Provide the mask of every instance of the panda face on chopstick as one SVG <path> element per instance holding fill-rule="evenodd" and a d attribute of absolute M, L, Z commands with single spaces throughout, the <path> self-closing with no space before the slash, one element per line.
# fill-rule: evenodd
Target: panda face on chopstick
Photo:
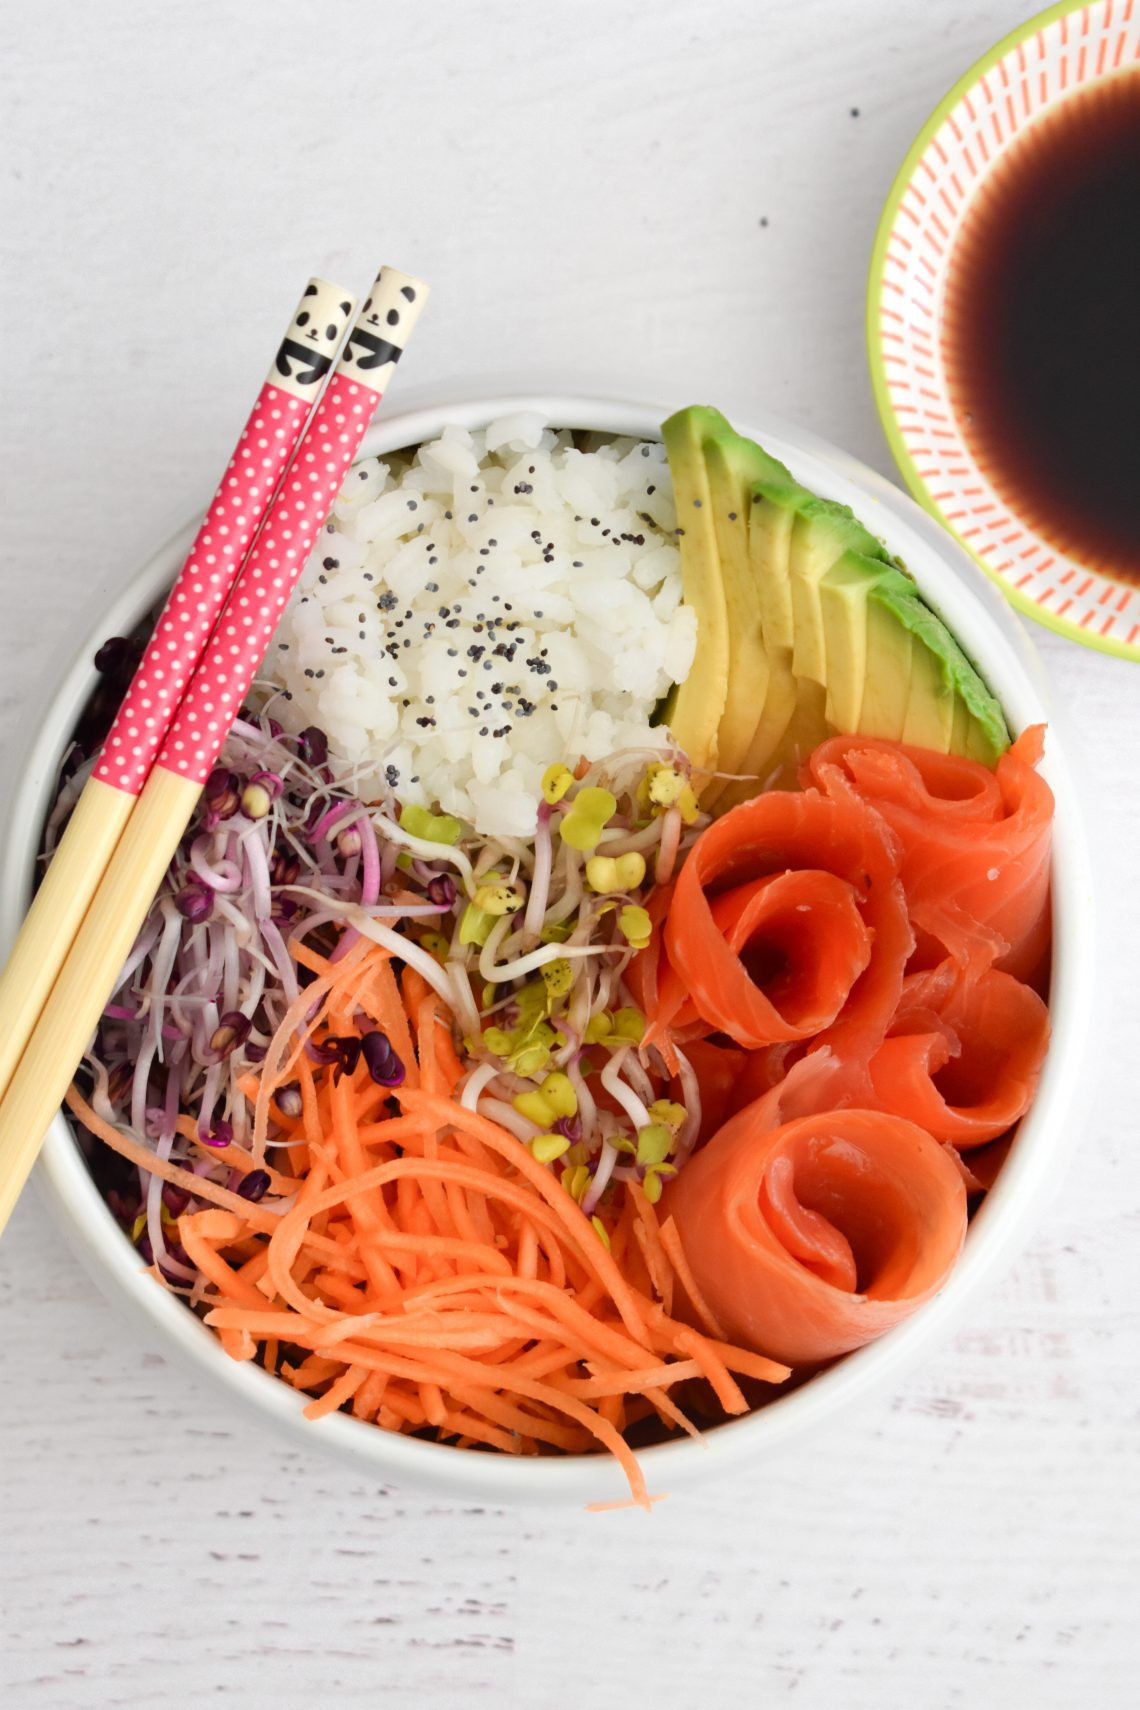
<path fill-rule="evenodd" d="M 288 331 L 278 351 L 271 377 L 272 381 L 299 398 L 312 398 L 328 372 L 352 311 L 353 303 L 327 282 L 314 280 L 309 283 Z"/>
<path fill-rule="evenodd" d="M 340 304 L 341 313 L 335 318 L 329 318 L 329 313 L 320 300 L 322 294 L 314 281 L 310 283 L 287 336 L 292 341 L 330 356 L 339 343 L 350 306 L 346 300 Z"/>
<path fill-rule="evenodd" d="M 393 367 L 400 357 L 405 339 L 419 312 L 416 286 L 395 270 L 385 269 L 374 284 L 349 335 L 341 363 L 342 371 L 380 394 L 386 389 Z"/>

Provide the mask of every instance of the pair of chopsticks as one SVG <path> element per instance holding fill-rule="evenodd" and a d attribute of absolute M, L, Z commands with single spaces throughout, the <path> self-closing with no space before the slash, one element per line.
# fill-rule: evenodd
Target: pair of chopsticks
<path fill-rule="evenodd" d="M 4 1226 L 179 843 L 312 547 L 429 294 L 424 282 L 383 267 L 333 364 L 356 300 L 326 280 L 310 280 L 93 770 L 67 825 L 0 980 L 0 1233 Z"/>

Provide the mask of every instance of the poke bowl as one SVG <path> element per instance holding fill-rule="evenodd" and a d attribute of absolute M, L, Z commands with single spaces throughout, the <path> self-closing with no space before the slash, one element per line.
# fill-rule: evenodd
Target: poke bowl
<path fill-rule="evenodd" d="M 1034 1097 L 995 1179 L 971 1216 L 960 1256 L 939 1287 L 913 1314 L 868 1344 L 819 1363 L 802 1379 L 747 1411 L 690 1435 L 636 1445 L 638 1460 L 653 1494 L 675 1491 L 782 1449 L 877 1392 L 888 1390 L 955 1325 L 1027 1235 L 1044 1198 L 1056 1184 L 1069 1142 L 1092 975 L 1092 891 L 1080 800 L 1040 668 L 1014 617 L 964 552 L 914 503 L 851 457 L 757 409 L 742 427 L 812 492 L 850 508 L 912 576 L 923 598 L 957 637 L 1002 708 L 1012 734 L 1047 724 L 1049 744 L 1040 770 L 1055 799 L 1051 902 L 1052 958 L 1047 991 L 1052 1034 Z M 71 1246 L 101 1289 L 132 1316 L 150 1344 L 185 1361 L 266 1424 L 286 1433 L 297 1447 L 322 1450 L 374 1477 L 481 1501 L 501 1503 L 607 1503 L 628 1495 L 626 1474 L 613 1456 L 591 1452 L 507 1455 L 384 1428 L 336 1409 L 318 1420 L 304 1417 L 308 1397 L 250 1359 L 233 1359 L 217 1334 L 159 1283 L 103 1197 L 67 1115 L 60 1113 L 46 1140 L 35 1180 Z M 55 691 L 38 727 L 13 802 L 0 891 L 3 931 L 11 940 L 33 889 L 41 835 L 55 796 L 61 761 L 97 683 L 92 658 L 109 635 L 129 635 L 162 601 L 194 532 L 188 526 L 141 568 L 99 623 Z M 434 442 L 447 428 L 477 431 L 505 418 L 533 414 L 560 429 L 654 444 L 675 400 L 594 398 L 553 390 L 539 394 L 422 396 L 374 424 L 362 447 L 361 462 Z"/>

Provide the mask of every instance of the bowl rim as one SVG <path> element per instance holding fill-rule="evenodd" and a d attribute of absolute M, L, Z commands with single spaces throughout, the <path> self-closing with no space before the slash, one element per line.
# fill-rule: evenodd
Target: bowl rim
<path fill-rule="evenodd" d="M 1075 1099 L 1093 969 L 1092 893 L 1077 785 L 1062 742 L 1052 740 L 1060 723 L 1035 654 L 1003 600 L 954 541 L 894 486 L 838 449 L 760 409 L 742 430 L 760 438 L 818 488 L 855 498 L 865 521 L 911 563 L 925 594 L 960 636 L 997 689 L 1016 728 L 1046 719 L 1052 730 L 1045 770 L 1059 802 L 1055 879 L 1054 1044 L 1046 1061 L 1038 1096 L 996 1185 L 973 1220 L 965 1248 L 943 1291 L 890 1334 L 846 1357 L 766 1407 L 711 1429 L 697 1441 L 675 1440 L 637 1452 L 652 1491 L 674 1491 L 752 1460 L 812 1431 L 875 1389 L 892 1384 L 950 1329 L 985 1281 L 1025 1237 L 1072 1138 L 1064 1120 Z M 54 1119 L 36 1170 L 37 1187 L 69 1243 L 103 1292 L 130 1313 L 165 1354 L 173 1349 L 247 1407 L 288 1434 L 293 1447 L 328 1448 L 360 1470 L 457 1497 L 508 1503 L 620 1501 L 628 1492 L 620 1466 L 603 1454 L 526 1459 L 467 1452 L 385 1431 L 338 1413 L 313 1424 L 301 1417 L 306 1398 L 250 1362 L 232 1362 L 211 1332 L 139 1266 L 87 1171 L 63 1114 Z M 10 943 L 27 905 L 38 837 L 63 742 L 93 682 L 88 657 L 103 636 L 133 626 L 169 584 L 197 526 L 191 522 L 160 547 L 133 576 L 52 692 L 14 796 L 9 832 L 0 857 L 0 933 Z M 659 397 L 624 399 L 550 390 L 488 393 L 477 386 L 408 395 L 407 406 L 374 422 L 360 456 L 412 446 L 450 423 L 471 426 L 520 410 L 537 409 L 562 425 L 659 437 L 658 423 L 677 401 Z"/>
<path fill-rule="evenodd" d="M 892 181 L 875 232 L 868 269 L 865 302 L 864 327 L 868 366 L 877 413 L 888 447 L 909 490 L 920 506 L 949 532 L 1012 606 L 1050 631 L 1082 645 L 1130 661 L 1140 660 L 1140 645 L 1103 636 L 1044 609 L 1027 594 L 997 573 L 954 529 L 916 465 L 901 432 L 890 392 L 880 330 L 886 251 L 899 217 L 902 201 L 931 142 L 954 109 L 987 72 L 1018 47 L 1061 18 L 1089 10 L 1096 0 L 1060 0 L 1011 30 L 981 56 L 958 79 L 931 112 L 911 144 Z"/>

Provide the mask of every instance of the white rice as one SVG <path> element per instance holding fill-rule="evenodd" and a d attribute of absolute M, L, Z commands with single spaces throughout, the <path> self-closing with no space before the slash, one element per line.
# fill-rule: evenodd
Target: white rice
<path fill-rule="evenodd" d="M 270 709 L 291 731 L 318 724 L 327 734 L 333 765 L 352 772 L 365 797 L 391 787 L 400 800 L 438 807 L 471 822 L 484 834 L 524 836 L 533 832 L 540 778 L 551 761 L 595 760 L 627 747 L 661 746 L 665 735 L 648 722 L 659 698 L 691 669 L 696 637 L 695 615 L 683 605 L 672 492 L 663 446 L 621 438 L 578 450 L 568 432 L 554 433 L 537 415 L 516 413 L 474 434 L 454 427 L 408 456 L 366 460 L 354 466 L 282 620 L 264 668 L 270 685 L 286 692 Z"/>

